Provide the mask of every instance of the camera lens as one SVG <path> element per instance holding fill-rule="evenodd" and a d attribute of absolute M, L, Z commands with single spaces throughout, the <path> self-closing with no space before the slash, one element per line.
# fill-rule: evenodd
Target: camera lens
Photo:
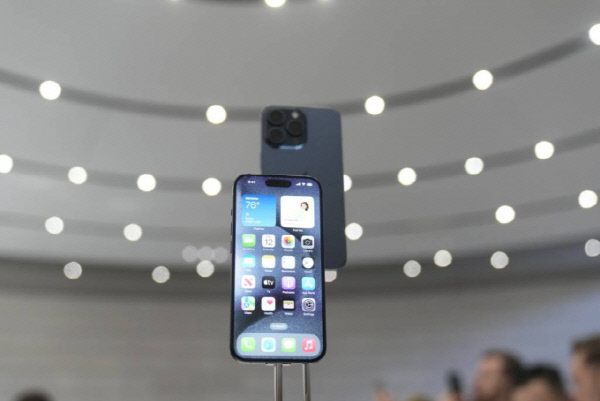
<path fill-rule="evenodd" d="M 291 136 L 297 137 L 301 135 L 304 131 L 304 125 L 302 121 L 298 120 L 293 120 L 288 123 L 287 128 L 288 131 Z"/>
<path fill-rule="evenodd" d="M 282 124 L 285 118 L 285 117 L 284 113 L 280 110 L 274 110 L 269 113 L 268 120 L 272 125 L 278 125 Z"/>
<path fill-rule="evenodd" d="M 279 144 L 283 142 L 284 140 L 284 133 L 282 129 L 278 128 L 273 128 L 269 131 L 268 135 L 268 139 L 271 143 L 275 144 Z"/>

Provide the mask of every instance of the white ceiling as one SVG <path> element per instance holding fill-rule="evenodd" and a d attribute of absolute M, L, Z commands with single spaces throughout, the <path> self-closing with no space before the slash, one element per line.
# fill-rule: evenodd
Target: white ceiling
<path fill-rule="evenodd" d="M 342 0 L 290 2 L 280 9 L 270 9 L 260 2 L 228 5 L 203 1 L 116 0 L 89 2 L 56 1 L 0 3 L 0 69 L 43 81 L 51 78 L 66 87 L 122 98 L 184 106 L 220 105 L 256 109 L 272 104 L 323 105 L 416 89 L 470 75 L 482 68 L 492 69 L 576 37 L 585 37 L 588 28 L 600 21 L 600 10 L 596 1 L 531 0 L 526 2 L 502 1 L 438 1 Z M 576 198 L 583 189 L 600 189 L 600 143 L 563 154 L 558 146 L 556 156 L 543 162 L 533 156 L 533 145 L 540 140 L 556 141 L 598 127 L 600 47 L 591 46 L 532 72 L 499 82 L 486 92 L 472 91 L 411 106 L 389 109 L 376 118 L 361 112 L 343 117 L 345 169 L 350 176 L 371 173 L 394 172 L 405 166 L 422 167 L 531 147 L 531 161 L 486 171 L 479 176 L 456 175 L 443 179 L 419 182 L 410 188 L 396 185 L 351 190 L 347 194 L 347 219 L 365 225 L 365 237 L 348 245 L 350 265 L 365 265 L 372 261 L 429 258 L 441 247 L 459 254 L 538 246 L 598 235 L 598 208 L 581 210 Z M 231 188 L 212 199 L 201 192 L 161 190 L 161 177 L 199 181 L 212 176 L 230 183 L 238 174 L 259 171 L 259 122 L 227 121 L 218 127 L 203 120 L 121 112 L 64 100 L 46 101 L 37 94 L 0 81 L 0 151 L 13 157 L 16 165 L 10 174 L 0 175 L 0 253 L 2 257 L 117 264 L 127 266 L 183 265 L 181 250 L 188 245 L 227 246 Z M 377 235 L 378 222 L 456 215 L 472 211 L 489 211 L 489 224 L 460 228 Z M 126 177 L 150 172 L 158 177 L 157 191 L 141 193 L 132 179 L 130 186 L 99 185 L 92 173 L 87 183 L 77 187 L 66 180 L 67 169 L 77 164 L 93 171 L 118 173 Z M 504 226 L 495 222 L 493 212 L 502 204 L 518 205 L 572 195 L 573 209 L 520 219 Z M 144 227 L 144 237 L 135 244 L 124 239 L 120 229 L 132 221 Z M 41 176 L 21 168 L 18 161 L 35 161 L 60 167 Z M 65 232 L 55 236 L 44 231 L 44 219 L 55 215 L 65 219 Z"/>

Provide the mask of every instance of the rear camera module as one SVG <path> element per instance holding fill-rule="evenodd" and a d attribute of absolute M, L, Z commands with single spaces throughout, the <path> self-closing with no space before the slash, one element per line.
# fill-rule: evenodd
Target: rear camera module
<path fill-rule="evenodd" d="M 297 149 L 303 146 L 307 141 L 307 120 L 305 115 L 301 110 L 283 107 L 274 106 L 267 108 L 262 116 L 263 128 L 263 141 L 272 148 L 277 149 Z"/>

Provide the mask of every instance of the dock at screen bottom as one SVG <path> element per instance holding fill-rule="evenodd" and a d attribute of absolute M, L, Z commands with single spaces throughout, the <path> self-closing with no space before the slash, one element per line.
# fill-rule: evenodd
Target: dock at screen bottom
<path fill-rule="evenodd" d="M 236 343 L 239 355 L 246 356 L 269 357 L 297 357 L 318 355 L 321 350 L 321 345 L 319 339 L 315 335 L 307 334 L 260 333 L 247 333 L 239 336 Z"/>

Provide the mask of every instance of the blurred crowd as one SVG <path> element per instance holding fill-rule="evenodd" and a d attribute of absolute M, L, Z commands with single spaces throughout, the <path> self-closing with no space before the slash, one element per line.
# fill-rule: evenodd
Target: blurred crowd
<path fill-rule="evenodd" d="M 463 389 L 459 375 L 455 372 L 450 372 L 447 385 L 448 390 L 438 401 L 600 401 L 600 334 L 577 341 L 573 344 L 569 371 L 572 382 L 572 392 L 568 391 L 563 378 L 558 367 L 550 364 L 540 364 L 526 365 L 512 352 L 501 350 L 491 350 L 484 352 L 476 368 L 471 389 Z M 17 397 L 15 401 L 52 401 L 51 397 L 41 392 L 28 392 Z M 376 387 L 375 401 L 397 401 L 384 384 L 380 383 Z M 406 401 L 431 401 L 428 397 L 416 396 Z"/>
<path fill-rule="evenodd" d="M 568 391 L 564 380 L 557 366 L 550 364 L 538 364 L 526 365 L 512 352 L 501 350 L 491 350 L 484 352 L 476 368 L 472 388 L 467 390 L 463 389 L 460 378 L 456 372 L 450 372 L 448 376 L 447 391 L 438 401 L 600 401 L 600 334 L 576 341 L 573 345 L 569 370 L 572 387 L 572 392 Z M 396 401 L 388 389 L 382 385 L 376 387 L 375 401 Z M 416 396 L 408 401 L 430 401 L 425 397 Z"/>

